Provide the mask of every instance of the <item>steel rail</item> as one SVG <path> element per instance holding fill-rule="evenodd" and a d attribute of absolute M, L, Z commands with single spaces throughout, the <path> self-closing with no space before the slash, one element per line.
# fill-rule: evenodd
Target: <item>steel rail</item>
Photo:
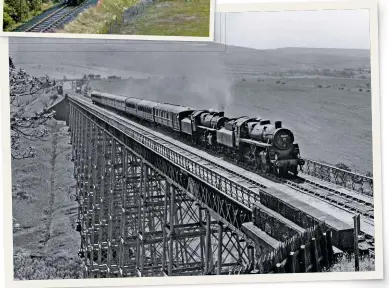
<path fill-rule="evenodd" d="M 92 1 L 93 0 L 85 0 L 84 2 L 79 5 L 68 11 L 62 11 L 66 8 L 70 7 L 70 6 L 66 4 L 51 14 L 50 14 L 41 20 L 25 30 L 23 31 L 28 32 L 43 24 L 47 21 L 47 24 L 40 28 L 38 32 L 44 32 L 48 30 L 65 19 L 67 17 L 77 12 Z M 49 20 L 52 18 L 56 16 L 60 16 L 59 18 L 55 19 L 52 21 Z M 64 14 L 62 15 L 58 15 L 58 14 L 64 12 Z"/>
<path fill-rule="evenodd" d="M 156 142 L 156 136 L 150 136 L 154 138 L 151 146 L 150 147 L 152 150 L 157 152 L 170 161 L 196 176 L 200 178 L 200 180 L 209 182 L 215 189 L 220 191 L 216 185 L 218 183 L 230 183 L 230 187 L 234 186 L 236 192 L 227 194 L 231 198 L 238 203 L 242 203 L 251 210 L 255 201 L 259 201 L 260 193 L 270 194 L 263 189 L 269 188 L 267 186 L 257 181 L 238 173 L 233 170 L 219 164 L 212 160 L 197 154 L 195 155 L 191 152 L 177 146 L 167 140 L 162 140 L 172 146 L 176 146 L 174 150 L 168 147 Z M 120 115 L 115 115 L 116 120 L 112 121 L 108 116 L 102 114 L 98 116 L 114 127 L 118 129 L 116 121 L 120 121 L 122 125 L 127 125 L 123 129 L 125 133 L 131 131 L 131 136 L 137 138 L 136 140 L 143 144 L 151 144 L 146 142 L 143 137 L 139 137 L 133 129 L 128 127 L 128 124 L 125 120 L 119 119 Z M 222 175 L 218 175 L 220 180 L 212 183 L 212 179 L 218 178 L 209 167 L 212 165 L 229 173 L 233 174 L 233 176 L 241 178 L 241 180 L 228 179 Z M 191 170 L 187 162 L 177 159 L 186 155 L 184 154 L 189 154 L 209 163 L 209 164 L 205 166 L 198 161 L 193 162 L 193 158 L 189 160 L 194 164 L 199 166 Z M 96 109 L 90 108 L 90 102 L 85 101 L 85 100 L 70 96 L 69 98 L 73 99 L 79 103 L 83 102 L 82 104 L 84 108 L 90 111 L 96 113 Z M 213 175 L 205 180 L 198 172 L 202 169 L 207 170 L 208 171 L 207 175 Z M 286 180 L 275 176 L 267 173 L 267 177 L 282 183 Z M 139 127 L 136 127 L 137 131 L 141 130 L 141 135 L 149 134 L 147 131 Z M 245 185 L 245 187 L 239 183 L 243 180 L 247 181 L 249 185 Z M 338 207 L 349 212 L 351 212 L 344 207 L 340 206 Z M 102 110 L 108 110 L 97 106 L 93 106 Z M 317 197 L 313 191 L 307 194 L 310 194 Z M 295 182 L 294 185 L 289 185 L 296 190 Z M 182 150 L 181 154 L 177 153 L 176 150 Z M 258 189 L 258 192 L 253 191 L 253 189 Z M 307 191 L 299 191 L 302 192 L 307 193 Z M 263 176 L 259 172 L 258 175 Z M 334 203 L 329 203 L 335 206 Z M 174 154 L 180 154 L 178 156 Z M 248 186 L 251 188 L 246 188 Z"/>
<path fill-rule="evenodd" d="M 25 29 L 24 32 L 28 32 L 32 30 L 36 27 L 43 23 L 49 19 L 56 15 L 60 12 L 67 7 L 69 6 L 65 4 L 61 6 L 56 10 L 52 13 L 48 15 L 39 21 L 37 22 L 33 25 L 32 26 Z"/>
<path fill-rule="evenodd" d="M 302 179 L 304 184 L 308 184 L 316 189 L 310 189 L 303 185 L 287 179 L 279 177 L 273 174 L 261 171 L 261 170 L 249 168 L 244 165 L 238 164 L 238 166 L 244 169 L 248 168 L 248 171 L 255 173 L 260 176 L 272 181 L 285 185 L 293 189 L 321 200 L 345 211 L 353 213 L 357 212 L 367 219 L 375 219 L 372 211 L 374 208 L 373 200 L 372 196 L 360 194 L 350 190 L 348 194 L 340 190 L 345 188 L 341 186 L 339 190 L 331 188 L 311 180 L 306 179 L 300 176 L 293 179 Z M 223 169 L 232 174 L 241 178 L 254 185 L 257 185 L 264 189 L 268 188 L 267 186 L 259 182 L 229 168 L 221 165 L 211 159 L 199 155 L 195 155 L 209 162 L 221 169 Z M 206 148 L 205 151 L 215 156 L 224 156 Z M 198 147 L 189 142 L 185 141 L 185 143 L 196 148 Z M 326 192 L 330 192 L 334 194 L 326 196 Z M 364 201 L 363 197 L 369 199 Z M 354 201 L 350 203 L 350 199 Z M 323 192 L 317 191 L 319 189 Z M 230 162 L 232 164 L 236 164 Z"/>

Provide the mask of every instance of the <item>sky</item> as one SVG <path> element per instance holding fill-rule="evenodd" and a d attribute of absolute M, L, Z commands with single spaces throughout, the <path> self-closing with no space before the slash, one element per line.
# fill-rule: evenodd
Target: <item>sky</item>
<path fill-rule="evenodd" d="M 224 44 L 259 49 L 273 49 L 287 47 L 337 48 L 370 49 L 369 24 L 369 10 L 365 9 L 360 9 L 356 10 L 329 10 L 307 11 L 287 11 L 265 12 L 239 12 L 217 13 L 215 20 L 215 41 Z"/>

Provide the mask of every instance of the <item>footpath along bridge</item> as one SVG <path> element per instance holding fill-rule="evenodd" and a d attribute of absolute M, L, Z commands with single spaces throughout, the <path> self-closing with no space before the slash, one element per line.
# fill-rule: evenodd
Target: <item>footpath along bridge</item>
<path fill-rule="evenodd" d="M 66 121 L 70 128 L 74 167 L 74 175 L 77 181 L 76 199 L 79 204 L 79 221 L 76 229 L 81 233 L 80 255 L 85 260 L 85 277 L 128 277 L 256 273 L 320 271 L 320 267 L 330 264 L 335 253 L 354 250 L 355 242 L 353 220 L 354 213 L 362 215 L 357 233 L 360 251 L 374 251 L 373 182 L 371 178 L 345 171 L 312 161 L 306 161 L 304 184 L 288 183 L 277 183 L 224 161 L 95 105 L 87 98 L 74 93 L 50 108 L 56 110 L 56 119 Z M 279 258 L 274 258 L 284 244 L 289 243 L 288 253 Z M 264 269 L 264 255 L 271 255 L 266 258 L 272 267 Z M 306 235 L 298 243 L 294 240 L 300 235 Z M 322 227 L 314 231 L 312 227 Z"/>

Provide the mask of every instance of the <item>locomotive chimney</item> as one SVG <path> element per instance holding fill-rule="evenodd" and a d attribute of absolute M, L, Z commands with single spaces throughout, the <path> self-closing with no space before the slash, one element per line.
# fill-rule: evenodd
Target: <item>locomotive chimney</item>
<path fill-rule="evenodd" d="M 275 128 L 277 129 L 282 128 L 282 121 L 275 121 Z"/>
<path fill-rule="evenodd" d="M 219 116 L 224 117 L 224 112 L 219 112 Z"/>

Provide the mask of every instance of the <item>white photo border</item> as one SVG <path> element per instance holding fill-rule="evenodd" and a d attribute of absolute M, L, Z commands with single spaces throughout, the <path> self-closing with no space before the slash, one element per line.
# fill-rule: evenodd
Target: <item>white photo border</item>
<path fill-rule="evenodd" d="M 219 4 L 216 8 L 216 12 L 282 11 L 318 10 L 369 9 L 370 13 L 371 71 L 372 120 L 373 142 L 374 207 L 375 231 L 375 271 L 365 272 L 332 272 L 324 273 L 245 275 L 216 276 L 187 276 L 131 278 L 90 279 L 48 280 L 13 280 L 13 248 L 12 213 L 11 177 L 11 169 L 9 103 L 9 88 L 8 63 L 8 37 L 0 37 L 0 62 L 1 72 L 0 82 L 1 120 L 0 124 L 1 130 L 3 157 L 3 175 L 4 235 L 5 287 L 128 287 L 197 284 L 221 284 L 267 282 L 324 281 L 377 279 L 383 279 L 383 253 L 382 214 L 381 141 L 381 135 L 379 85 L 378 31 L 378 4 L 376 0 L 360 0 L 356 1 L 319 2 L 281 3 Z M 45 37 L 50 34 L 38 34 Z M 84 35 L 80 38 L 91 38 Z M 61 39 L 65 35 L 61 34 Z"/>

